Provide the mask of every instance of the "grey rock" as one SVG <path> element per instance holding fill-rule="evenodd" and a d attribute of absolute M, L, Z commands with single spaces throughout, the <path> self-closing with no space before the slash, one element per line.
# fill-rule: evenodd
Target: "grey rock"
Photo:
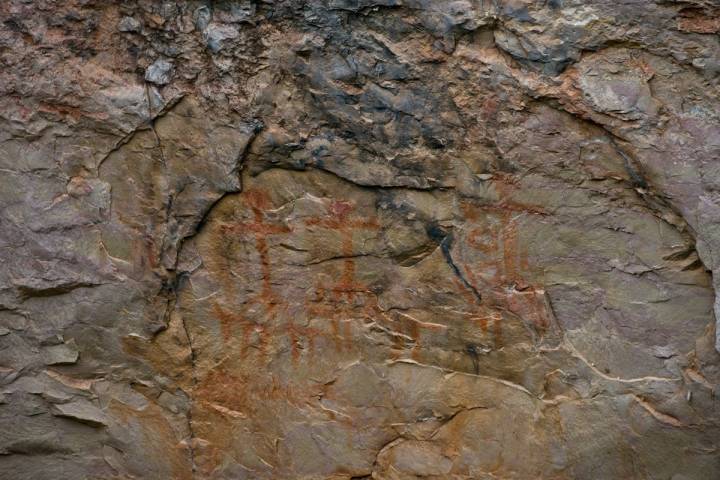
<path fill-rule="evenodd" d="M 118 26 L 118 30 L 122 32 L 139 32 L 141 29 L 141 25 L 139 21 L 132 17 L 126 16 L 120 20 Z"/>
<path fill-rule="evenodd" d="M 225 23 L 239 23 L 250 22 L 255 14 L 256 10 L 256 5 L 254 0 L 243 0 L 224 4 L 220 3 L 214 10 L 214 17 L 217 21 Z"/>
<path fill-rule="evenodd" d="M 214 23 L 210 23 L 203 31 L 203 35 L 205 39 L 208 49 L 214 53 L 216 53 L 220 51 L 234 39 L 235 39 L 240 35 L 236 26 Z"/>
<path fill-rule="evenodd" d="M 108 420 L 106 414 L 92 403 L 85 400 L 76 400 L 71 402 L 62 404 L 58 404 L 53 407 L 53 414 L 59 417 L 67 418 L 96 427 L 108 426 Z"/>
<path fill-rule="evenodd" d="M 174 68 L 172 63 L 163 59 L 158 59 L 146 69 L 145 76 L 145 80 L 160 86 L 168 84 L 172 79 Z"/>
<path fill-rule="evenodd" d="M 209 7 L 204 5 L 199 7 L 194 11 L 195 23 L 196 28 L 201 31 L 205 30 L 212 17 L 212 15 Z"/>
<path fill-rule="evenodd" d="M 79 353 L 73 339 L 68 342 L 63 344 L 45 347 L 42 351 L 43 360 L 46 365 L 55 365 L 72 364 L 77 362 L 79 355 Z"/>

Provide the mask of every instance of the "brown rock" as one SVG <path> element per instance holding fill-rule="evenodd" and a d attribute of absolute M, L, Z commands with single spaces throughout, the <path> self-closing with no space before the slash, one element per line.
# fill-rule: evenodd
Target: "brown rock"
<path fill-rule="evenodd" d="M 0 152 L 0 478 L 275 479 L 715 479 L 720 463 L 719 391 L 720 179 L 720 46 L 717 9 L 705 0 L 683 2 L 338 0 L 267 2 L 67 2 L 10 0 L 1 4 Z"/>

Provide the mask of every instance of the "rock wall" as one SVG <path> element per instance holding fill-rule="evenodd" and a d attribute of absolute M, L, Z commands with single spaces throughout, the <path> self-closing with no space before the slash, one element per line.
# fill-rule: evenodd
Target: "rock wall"
<path fill-rule="evenodd" d="M 8 0 L 0 3 L 0 264 L 0 479 L 637 479 L 706 480 L 720 473 L 720 338 L 715 322 L 720 312 L 720 148 L 720 3 L 716 0 L 434 0 L 212 1 Z"/>

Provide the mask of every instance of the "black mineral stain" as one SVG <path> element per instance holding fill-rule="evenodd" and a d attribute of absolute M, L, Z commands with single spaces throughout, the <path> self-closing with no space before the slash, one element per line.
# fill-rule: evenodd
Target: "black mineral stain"
<path fill-rule="evenodd" d="M 473 344 L 468 344 L 466 347 L 466 353 L 470 356 L 473 363 L 474 372 L 477 376 L 479 373 L 479 354 L 478 347 Z"/>
<path fill-rule="evenodd" d="M 427 232 L 428 236 L 433 240 L 438 242 L 442 253 L 447 263 L 451 268 L 456 276 L 462 283 L 467 288 L 471 291 L 477 300 L 478 304 L 482 302 L 482 297 L 478 290 L 467 280 L 459 268 L 453 260 L 451 251 L 454 240 L 454 236 L 453 232 L 448 232 L 438 225 L 437 224 L 433 224 L 428 227 Z"/>

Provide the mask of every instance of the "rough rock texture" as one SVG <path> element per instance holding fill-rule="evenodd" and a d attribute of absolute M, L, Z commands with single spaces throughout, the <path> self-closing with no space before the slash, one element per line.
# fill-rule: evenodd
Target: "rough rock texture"
<path fill-rule="evenodd" d="M 720 3 L 716 0 L 436 0 L 212 1 L 8 0 L 0 3 L 0 265 L 0 478 L 15 479 L 712 479 L 720 476 L 720 338 L 715 323 L 720 311 L 720 139 Z"/>

